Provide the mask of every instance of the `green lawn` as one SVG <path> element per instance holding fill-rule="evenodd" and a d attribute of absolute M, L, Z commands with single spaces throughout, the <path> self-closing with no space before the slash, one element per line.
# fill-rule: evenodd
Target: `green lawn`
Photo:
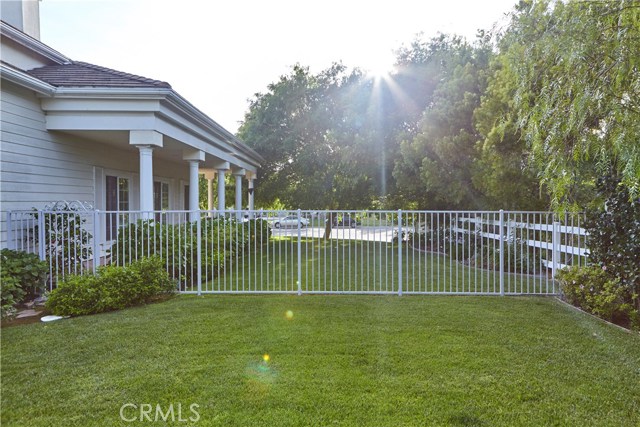
<path fill-rule="evenodd" d="M 640 426 L 640 338 L 573 310 L 550 298 L 526 297 L 380 296 L 229 296 L 180 296 L 163 303 L 113 313 L 1 329 L 2 426 L 120 426 L 143 425 L 246 426 L 414 426 L 418 425 L 451 426 Z M 174 423 L 128 422 L 120 420 L 120 409 L 126 403 L 159 405 L 166 412 L 170 404 L 182 406 L 183 419 L 192 416 L 188 405 L 198 404 L 199 421 Z M 130 405 L 123 413 L 129 419 L 137 414 Z"/>
<path fill-rule="evenodd" d="M 402 265 L 402 289 L 404 293 L 500 293 L 499 275 L 496 271 L 470 267 L 461 262 L 457 262 L 447 255 L 415 250 L 405 243 L 401 250 L 402 263 L 397 245 L 378 241 L 302 239 L 300 253 L 302 260 L 300 275 L 302 292 L 349 292 L 366 293 L 370 292 L 397 293 L 399 280 L 399 265 Z M 296 293 L 298 289 L 298 238 L 275 238 L 262 247 L 253 247 L 232 260 L 226 267 L 228 274 L 222 274 L 214 280 L 203 284 L 202 291 L 225 292 L 248 290 L 260 292 L 273 291 Z M 535 275 L 505 273 L 504 280 L 505 294 L 552 294 L 557 291 L 545 268 L 544 276 L 538 269 Z M 193 283 L 183 284 L 182 290 L 193 291 L 197 289 Z M 225 266 L 204 266 L 215 271 L 224 271 Z M 452 254 L 462 256 L 452 249 Z"/>

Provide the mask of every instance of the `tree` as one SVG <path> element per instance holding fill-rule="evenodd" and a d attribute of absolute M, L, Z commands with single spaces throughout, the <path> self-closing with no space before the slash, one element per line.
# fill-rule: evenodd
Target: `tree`
<path fill-rule="evenodd" d="M 485 208 L 490 209 L 532 210 L 547 209 L 550 201 L 541 190 L 536 171 L 529 165 L 527 149 L 513 113 L 514 95 L 517 83 L 503 55 L 496 55 L 490 65 L 488 86 L 482 97 L 482 102 L 474 112 L 474 121 L 481 138 L 477 147 L 479 156 L 474 160 L 473 184 L 485 196 Z"/>
<path fill-rule="evenodd" d="M 269 84 L 267 94 L 256 94 L 239 132 L 240 137 L 265 158 L 258 183 L 257 202 L 263 204 L 269 204 L 279 197 L 286 205 L 310 208 L 313 201 L 319 201 L 324 208 L 329 204 L 332 176 L 327 166 L 335 163 L 335 152 L 333 148 L 336 142 L 330 132 L 330 116 L 333 112 L 328 98 L 333 86 L 341 84 L 343 67 L 335 66 L 318 76 L 312 76 L 307 68 L 295 65 L 290 75 L 282 76 L 277 83 Z"/>
<path fill-rule="evenodd" d="M 371 86 L 358 70 L 347 72 L 346 67 L 337 64 L 313 76 L 308 68 L 296 65 L 290 75 L 282 76 L 279 81 L 268 86 L 268 93 L 255 95 L 238 135 L 265 158 L 258 183 L 257 202 L 265 206 L 279 198 L 286 206 L 307 209 L 319 208 L 342 209 L 367 208 L 382 184 L 376 178 L 376 170 L 380 163 L 379 156 L 381 147 L 367 104 L 371 97 Z"/>
<path fill-rule="evenodd" d="M 419 51 L 403 55 L 409 58 L 418 58 L 420 68 L 432 72 L 425 80 L 432 82 L 427 85 L 434 88 L 417 128 L 415 136 L 402 142 L 400 146 L 400 155 L 395 164 L 394 175 L 406 200 L 417 201 L 417 207 L 454 209 L 479 208 L 483 206 L 482 194 L 474 187 L 472 180 L 472 166 L 477 153 L 476 142 L 480 138 L 474 125 L 474 111 L 479 105 L 481 96 L 486 86 L 486 73 L 490 51 L 486 45 L 480 44 L 474 47 L 458 38 L 441 36 L 428 44 L 414 44 L 414 49 Z"/>
<path fill-rule="evenodd" d="M 539 171 L 541 182 L 549 191 L 554 206 L 578 208 L 592 198 L 596 177 L 611 168 L 618 173 L 632 200 L 640 196 L 640 57 L 640 3 L 632 0 L 573 1 L 563 2 L 522 0 L 513 15 L 512 22 L 502 41 L 506 47 L 503 53 L 517 83 L 514 99 L 518 125 L 526 142 L 532 160 Z"/>

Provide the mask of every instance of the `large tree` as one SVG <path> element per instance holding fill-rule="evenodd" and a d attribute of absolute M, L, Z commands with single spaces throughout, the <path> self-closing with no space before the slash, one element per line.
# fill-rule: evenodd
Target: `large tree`
<path fill-rule="evenodd" d="M 400 155 L 396 161 L 394 175 L 398 182 L 398 189 L 403 195 L 407 207 L 461 209 L 484 207 L 482 194 L 474 187 L 472 180 L 473 163 L 477 153 L 476 144 L 480 137 L 474 125 L 474 110 L 480 105 L 480 98 L 486 86 L 486 72 L 491 51 L 483 42 L 474 47 L 460 38 L 442 36 L 425 43 L 414 43 L 410 54 L 405 53 L 405 57 L 418 62 L 415 67 L 426 72 L 421 80 L 424 86 L 432 88 L 432 92 L 424 91 L 428 97 L 422 117 L 417 123 L 417 131 L 400 144 Z"/>
<path fill-rule="evenodd" d="M 478 151 L 474 164 L 473 179 L 474 186 L 484 194 L 486 209 L 532 210 L 547 209 L 549 205 L 548 198 L 541 188 L 535 169 L 530 165 L 527 148 L 517 124 L 517 119 L 514 110 L 514 98 L 517 82 L 503 55 L 495 55 L 491 62 L 489 80 L 480 105 L 474 112 L 474 122 L 481 139 L 476 147 Z"/>
<path fill-rule="evenodd" d="M 330 207 L 332 203 L 333 184 L 337 159 L 337 142 L 332 127 L 336 115 L 340 115 L 340 106 L 335 103 L 338 88 L 350 78 L 344 74 L 344 67 L 337 65 L 315 76 L 310 73 L 308 68 L 296 65 L 290 74 L 281 77 L 279 81 L 268 86 L 268 92 L 256 94 L 239 132 L 239 136 L 262 155 L 266 161 L 261 167 L 256 202 L 267 206 L 279 198 L 285 205 L 305 208 Z"/>
<path fill-rule="evenodd" d="M 640 197 L 640 54 L 640 3 L 636 0 L 561 1 L 521 0 L 503 41 L 506 48 L 503 53 L 517 82 L 514 98 L 514 108 L 517 113 L 518 123 L 540 175 L 541 182 L 548 188 L 554 205 L 560 207 L 574 206 L 579 209 L 589 198 L 597 176 L 610 168 L 620 175 L 622 184 L 627 188 L 631 198 Z"/>
<path fill-rule="evenodd" d="M 290 74 L 281 77 L 279 81 L 268 86 L 268 92 L 256 94 L 239 132 L 239 136 L 262 155 L 266 161 L 262 166 L 258 183 L 257 202 L 266 206 L 278 199 L 287 206 L 308 209 L 324 208 L 343 209 L 360 209 L 370 207 L 374 199 L 387 192 L 391 177 L 389 172 L 393 159 L 392 155 L 387 156 L 389 135 L 385 122 L 390 115 L 384 114 L 389 97 L 388 91 L 377 86 L 373 80 L 357 70 L 347 71 L 346 67 L 337 64 L 314 76 L 307 67 L 295 66 Z"/>

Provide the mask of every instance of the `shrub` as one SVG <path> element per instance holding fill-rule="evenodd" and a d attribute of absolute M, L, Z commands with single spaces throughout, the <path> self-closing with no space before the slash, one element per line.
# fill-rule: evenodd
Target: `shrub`
<path fill-rule="evenodd" d="M 543 274 L 547 272 L 547 268 L 542 263 L 540 252 L 536 253 L 530 249 L 526 242 L 520 239 L 510 239 L 504 243 L 504 272 L 520 274 Z M 485 239 L 484 246 L 477 246 L 474 251 L 472 256 L 467 260 L 467 264 L 475 267 L 499 271 L 500 267 L 500 257 L 499 242 Z"/>
<path fill-rule="evenodd" d="M 77 316 L 97 313 L 103 311 L 101 301 L 103 297 L 101 290 L 101 286 L 98 276 L 89 275 L 66 275 L 63 281 L 58 282 L 57 287 L 50 293 L 46 302 L 46 308 L 57 315 L 68 316 Z"/>
<path fill-rule="evenodd" d="M 150 220 L 140 220 L 134 223 L 130 223 L 119 229 L 117 240 L 110 250 L 112 265 L 127 265 L 140 257 L 158 256 L 172 277 L 178 278 L 181 282 L 192 283 L 197 275 L 197 224 L 193 222 L 177 224 L 168 224 Z M 252 240 L 256 244 L 267 243 L 271 232 L 266 221 L 257 220 L 248 224 L 225 218 L 203 218 L 200 225 L 201 248 L 202 276 L 203 281 L 211 280 L 224 271 L 227 264 L 236 254 L 250 247 L 248 243 Z"/>
<path fill-rule="evenodd" d="M 409 242 L 412 246 L 423 250 L 445 254 L 457 261 L 463 262 L 469 266 L 497 271 L 500 267 L 500 257 L 499 242 L 482 236 L 480 232 L 467 231 L 458 233 L 453 232 L 450 227 L 431 228 L 421 227 L 418 232 L 410 233 Z M 528 274 L 540 274 L 548 269 L 542 265 L 540 253 L 534 253 L 524 240 L 511 238 L 504 242 L 504 268 L 505 272 Z"/>
<path fill-rule="evenodd" d="M 92 248 L 91 243 L 92 235 L 87 231 L 86 224 L 87 216 L 82 207 L 66 203 L 56 203 L 49 212 L 42 213 L 33 208 L 35 221 L 39 223 L 38 216 L 43 215 L 42 222 L 44 226 L 43 236 L 46 259 L 58 272 L 73 271 L 82 263 L 90 259 L 92 255 Z M 37 243 L 40 236 L 37 224 L 34 228 L 34 234 Z"/>
<path fill-rule="evenodd" d="M 260 246 L 268 243 L 272 232 L 270 227 L 268 221 L 261 219 L 255 219 L 248 222 L 244 224 L 245 230 L 249 244 L 248 249 L 255 246 Z"/>
<path fill-rule="evenodd" d="M 600 267 L 594 265 L 585 267 L 574 266 L 559 272 L 556 277 L 559 282 L 565 298 L 570 303 L 608 321 L 627 326 L 638 326 L 638 312 L 633 308 L 632 297 L 627 289 L 621 284 L 620 279 L 613 277 Z"/>
<path fill-rule="evenodd" d="M 631 200 L 625 186 L 620 184 L 620 178 L 610 173 L 602 176 L 597 182 L 596 189 L 599 197 L 604 201 L 604 208 L 596 208 L 587 210 L 586 215 L 585 228 L 589 234 L 587 245 L 589 249 L 589 259 L 591 263 L 606 268 L 607 274 L 618 279 L 622 285 L 635 297 L 636 310 L 640 311 L 640 255 L 640 199 Z"/>
<path fill-rule="evenodd" d="M 145 294 L 149 297 L 159 294 L 166 293 L 173 293 L 176 289 L 176 284 L 168 275 L 160 258 L 156 257 L 149 257 L 147 258 L 143 258 L 133 263 L 129 266 L 129 270 L 133 270 L 142 284 L 141 289 L 145 290 Z"/>
<path fill-rule="evenodd" d="M 15 312 L 15 306 L 21 303 L 26 299 L 30 299 L 43 292 L 47 275 L 48 269 L 47 263 L 40 260 L 38 256 L 34 254 L 6 249 L 2 249 L 1 253 L 2 265 L 2 279 L 0 283 L 1 313 L 1 318 L 11 317 Z"/>
<path fill-rule="evenodd" d="M 75 316 L 116 310 L 149 302 L 153 297 L 174 292 L 177 287 L 164 269 L 162 261 L 157 257 L 151 257 L 138 260 L 125 267 L 117 266 L 110 266 L 100 267 L 95 275 L 72 275 L 65 277 L 49 295 L 46 305 L 54 314 Z"/>

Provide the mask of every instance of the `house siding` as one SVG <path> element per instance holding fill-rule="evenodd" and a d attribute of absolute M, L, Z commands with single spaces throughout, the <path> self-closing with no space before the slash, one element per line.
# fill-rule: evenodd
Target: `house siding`
<path fill-rule="evenodd" d="M 43 207 L 48 204 L 63 200 L 88 202 L 96 208 L 104 209 L 103 195 L 104 175 L 118 172 L 128 175 L 131 180 L 131 209 L 138 209 L 139 204 L 138 183 L 138 158 L 136 150 L 124 150 L 95 141 L 83 139 L 67 134 L 48 131 L 46 127 L 46 117 L 40 106 L 40 99 L 31 91 L 3 80 L 1 90 L 0 113 L 0 212 L 0 247 L 6 247 L 6 212 L 13 210 L 29 210 Z M 169 162 L 154 158 L 154 176 L 170 183 L 171 209 L 181 209 L 181 181 L 188 181 L 188 163 Z"/>
<path fill-rule="evenodd" d="M 81 144 L 70 139 L 62 140 L 59 136 L 53 135 L 46 130 L 45 116 L 40 107 L 39 100 L 32 92 L 9 83 L 2 86 L 1 117 L 1 134 L 2 150 L 0 159 L 1 177 L 1 197 L 2 211 L 25 209 L 29 209 L 59 200 L 92 200 L 94 192 L 92 168 L 82 156 Z"/>

